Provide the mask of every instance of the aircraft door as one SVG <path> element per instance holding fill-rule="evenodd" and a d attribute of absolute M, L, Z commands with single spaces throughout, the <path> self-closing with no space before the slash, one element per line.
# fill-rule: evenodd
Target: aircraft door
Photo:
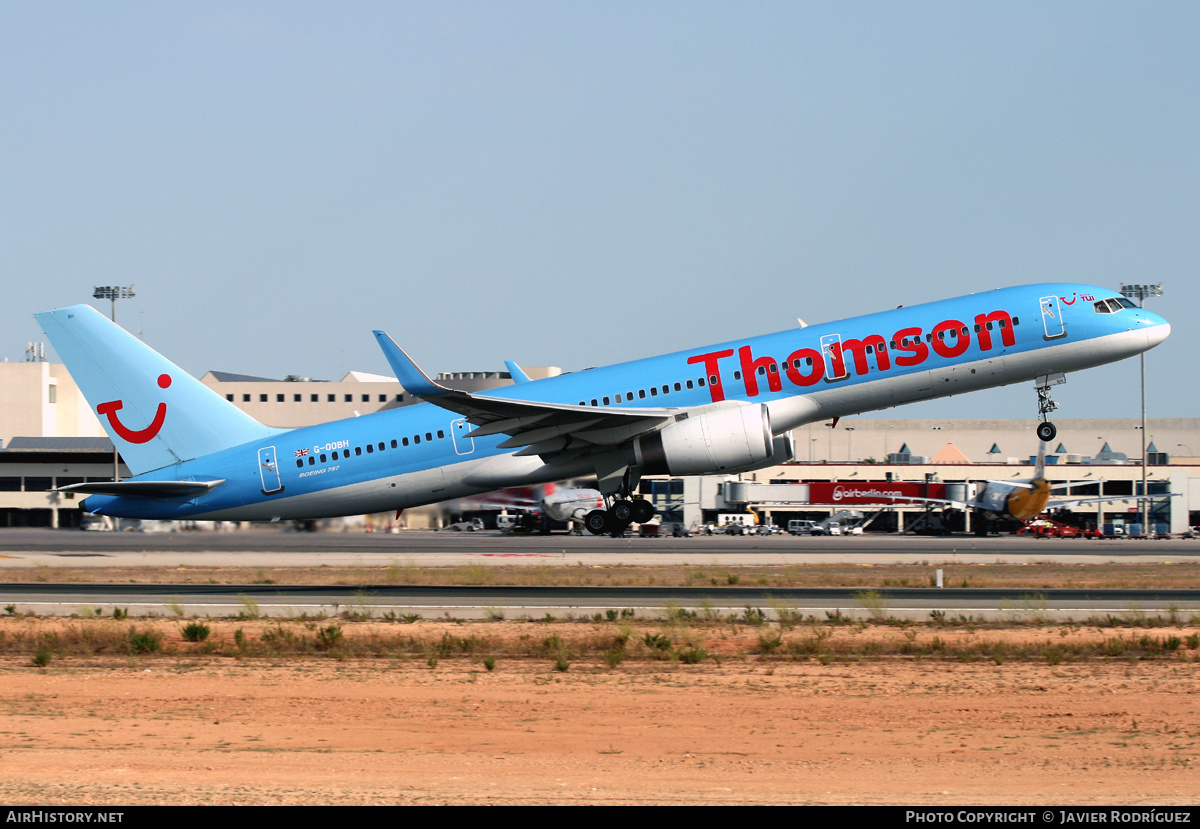
<path fill-rule="evenodd" d="M 453 441 L 456 453 L 460 455 L 470 454 L 475 450 L 473 438 L 469 437 L 470 425 L 465 419 L 459 419 L 452 422 L 452 433 Z"/>
<path fill-rule="evenodd" d="M 1065 323 L 1062 316 L 1062 307 L 1058 296 L 1047 296 L 1040 299 L 1040 307 L 1045 333 L 1044 338 L 1048 340 L 1066 336 Z"/>
<path fill-rule="evenodd" d="M 267 495 L 283 491 L 275 447 L 260 448 L 258 455 L 260 476 L 262 484 L 262 494 Z"/>
<path fill-rule="evenodd" d="M 829 334 L 821 337 L 821 351 L 825 364 L 825 381 L 834 381 L 844 379 L 847 375 L 840 334 Z"/>

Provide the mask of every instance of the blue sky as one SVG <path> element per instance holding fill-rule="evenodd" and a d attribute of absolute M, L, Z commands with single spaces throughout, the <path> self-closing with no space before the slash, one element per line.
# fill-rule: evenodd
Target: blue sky
<path fill-rule="evenodd" d="M 1194 320 L 1200 301 L 1200 5 L 1193 3 L 688 2 L 7 3 L 0 33 L 0 356 L 20 360 L 26 341 L 43 339 L 31 317 L 36 311 L 90 300 L 93 285 L 136 284 L 138 297 L 118 304 L 118 319 L 187 370 L 336 379 L 349 369 L 388 373 L 369 330 L 383 327 L 429 371 L 500 369 L 504 359 L 576 369 L 790 327 L 997 287 L 1052 279 L 1090 283 L 1163 282 L 1167 296 L 1149 305 L 1173 321 L 1173 337 L 1148 355 L 1151 416 L 1199 416 L 1190 357 L 1200 351 Z M 1131 417 L 1139 415 L 1137 360 L 1072 376 L 1057 394 L 1063 417 Z M 1023 386 L 897 409 L 895 417 L 1034 417 L 1034 390 Z"/>

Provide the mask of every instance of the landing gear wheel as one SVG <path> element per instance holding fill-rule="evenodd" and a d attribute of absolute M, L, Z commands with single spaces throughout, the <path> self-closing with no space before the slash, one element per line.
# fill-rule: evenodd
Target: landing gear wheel
<path fill-rule="evenodd" d="M 649 501 L 642 500 L 632 501 L 632 509 L 633 521 L 637 523 L 645 523 L 651 520 L 657 512 L 655 508 Z"/>
<path fill-rule="evenodd" d="M 583 522 L 586 529 L 591 533 L 595 535 L 601 535 L 610 530 L 610 520 L 608 512 L 604 510 L 596 509 L 588 513 L 585 517 Z"/>
<path fill-rule="evenodd" d="M 609 512 L 614 524 L 620 524 L 627 525 L 635 520 L 635 508 L 632 502 L 625 500 L 619 500 L 614 503 Z"/>
<path fill-rule="evenodd" d="M 1057 430 L 1053 423 L 1047 421 L 1039 424 L 1036 430 L 1037 436 L 1044 442 L 1048 442 L 1053 440 L 1057 434 Z"/>

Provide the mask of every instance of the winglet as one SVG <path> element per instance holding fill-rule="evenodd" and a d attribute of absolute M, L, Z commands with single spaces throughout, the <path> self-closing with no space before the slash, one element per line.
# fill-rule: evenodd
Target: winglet
<path fill-rule="evenodd" d="M 514 383 L 521 383 L 530 382 L 530 378 L 519 365 L 512 361 L 505 360 L 505 364 Z"/>
<path fill-rule="evenodd" d="M 383 330 L 373 331 L 385 356 L 403 388 L 414 396 L 421 398 L 445 394 L 452 391 L 430 379 Z"/>

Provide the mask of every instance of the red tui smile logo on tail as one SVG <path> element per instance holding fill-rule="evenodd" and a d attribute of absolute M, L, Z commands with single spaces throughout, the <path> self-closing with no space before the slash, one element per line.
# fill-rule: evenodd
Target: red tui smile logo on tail
<path fill-rule="evenodd" d="M 167 407 L 165 402 L 159 402 L 155 416 L 149 426 L 140 430 L 132 430 L 125 426 L 117 417 L 116 412 L 123 408 L 123 400 L 114 400 L 97 405 L 97 414 L 106 416 L 110 425 L 117 435 L 128 442 L 136 444 L 146 443 L 155 437 L 161 429 L 165 420 Z M 157 381 L 160 388 L 165 389 L 169 387 L 172 381 L 169 375 L 161 374 Z"/>

